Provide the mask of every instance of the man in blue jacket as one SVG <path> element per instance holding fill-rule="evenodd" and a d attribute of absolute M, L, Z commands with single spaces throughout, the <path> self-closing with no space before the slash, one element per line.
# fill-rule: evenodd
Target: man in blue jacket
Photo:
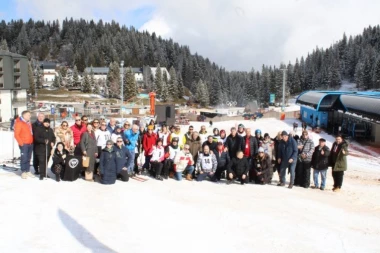
<path fill-rule="evenodd" d="M 129 151 L 131 156 L 130 159 L 131 161 L 128 168 L 129 174 L 132 175 L 134 168 L 134 163 L 135 151 L 137 143 L 139 136 L 139 128 L 137 125 L 133 125 L 131 129 L 125 130 L 123 136 L 124 143 L 126 147 Z"/>
<path fill-rule="evenodd" d="M 286 171 L 288 167 L 291 175 L 290 182 L 288 188 L 292 189 L 294 183 L 295 177 L 295 168 L 297 163 L 298 151 L 297 143 L 289 133 L 283 130 L 281 134 L 282 138 L 282 139 L 279 144 L 278 149 L 278 158 L 277 163 L 279 164 L 280 168 L 280 182 L 277 186 L 285 186 L 286 178 Z"/>

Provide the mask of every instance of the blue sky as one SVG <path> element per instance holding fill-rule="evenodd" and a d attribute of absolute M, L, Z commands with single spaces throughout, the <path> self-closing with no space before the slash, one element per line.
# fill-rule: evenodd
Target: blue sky
<path fill-rule="evenodd" d="M 134 26 L 135 28 L 139 28 L 151 19 L 156 7 L 152 5 L 142 5 L 135 8 L 131 10 L 126 10 L 122 8 L 115 8 L 111 10 L 104 11 L 100 8 L 95 8 L 91 10 L 91 17 L 88 18 L 84 17 L 86 19 L 91 19 L 97 20 L 101 19 L 106 22 L 113 20 L 117 21 L 122 25 L 130 26 Z M 22 19 L 26 21 L 31 18 L 37 20 L 35 10 L 32 8 L 20 8 L 20 2 L 23 1 L 13 0 L 0 0 L 0 20 L 4 20 L 8 22 L 13 19 Z M 38 9 L 37 4 L 34 8 Z M 58 18 L 62 22 L 62 18 Z M 69 18 L 72 16 L 66 16 Z"/>

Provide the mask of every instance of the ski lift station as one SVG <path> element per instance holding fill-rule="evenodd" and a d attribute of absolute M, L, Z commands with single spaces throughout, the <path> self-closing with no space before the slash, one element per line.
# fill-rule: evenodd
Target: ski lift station
<path fill-rule="evenodd" d="M 341 133 L 347 137 L 351 137 L 358 140 L 364 140 L 374 142 L 376 145 L 380 145 L 380 92 L 362 92 L 340 91 L 306 91 L 299 95 L 296 102 L 301 107 L 300 112 L 300 119 L 313 127 L 320 127 L 333 134 Z"/>

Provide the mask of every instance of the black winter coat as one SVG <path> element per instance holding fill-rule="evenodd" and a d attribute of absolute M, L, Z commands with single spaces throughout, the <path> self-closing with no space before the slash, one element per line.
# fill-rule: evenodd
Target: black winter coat
<path fill-rule="evenodd" d="M 104 184 L 114 184 L 116 180 L 117 176 L 117 161 L 115 149 L 114 147 L 110 152 L 106 147 L 102 151 L 100 158 L 100 164 L 99 164 L 101 176 L 101 183 Z"/>
<path fill-rule="evenodd" d="M 206 142 L 203 142 L 202 146 L 202 150 L 206 144 L 207 145 L 209 146 L 209 150 L 211 150 L 211 151 L 216 149 L 217 147 L 217 142 L 215 142 L 209 143 L 208 141 L 204 141 Z"/>
<path fill-rule="evenodd" d="M 231 158 L 237 157 L 236 156 L 237 151 L 243 151 L 244 149 L 244 139 L 240 135 L 236 134 L 234 138 L 231 134 L 227 137 L 227 139 L 225 145 L 228 149 L 229 154 Z"/>
<path fill-rule="evenodd" d="M 41 126 L 43 127 L 37 127 L 36 126 L 33 138 L 34 136 L 34 150 L 35 154 L 41 156 L 45 156 L 46 154 L 46 145 L 47 147 L 47 153 L 49 157 L 52 149 L 51 145 L 52 143 L 54 144 L 56 140 L 56 138 L 53 131 L 50 127 L 45 128 L 47 127 Z M 46 144 L 45 140 L 48 140 L 48 143 Z"/>
<path fill-rule="evenodd" d="M 245 174 L 247 175 L 249 171 L 249 166 L 247 158 L 243 157 L 242 159 L 234 158 L 232 158 L 232 159 L 228 165 L 227 170 L 228 173 L 234 173 L 238 176 Z"/>
<path fill-rule="evenodd" d="M 324 170 L 328 169 L 329 163 L 330 148 L 325 145 L 320 151 L 319 146 L 315 147 L 313 155 L 312 154 L 312 159 L 311 163 L 313 168 L 317 170 Z M 324 153 L 322 156 L 321 152 L 323 149 Z"/>
<path fill-rule="evenodd" d="M 258 172 L 262 172 L 262 174 L 264 177 L 264 181 L 265 183 L 269 183 L 269 179 L 271 178 L 271 174 L 272 166 L 271 160 L 268 154 L 265 153 L 263 158 L 262 158 L 258 156 L 253 160 L 253 169 L 256 174 L 256 176 Z"/>
<path fill-rule="evenodd" d="M 61 173 L 61 178 L 63 178 L 65 166 L 65 160 L 68 155 L 69 155 L 69 151 L 68 151 L 65 149 L 62 150 L 62 152 L 59 152 L 58 149 L 55 149 L 55 151 L 52 157 L 53 163 L 51 169 L 51 171 L 55 174 L 56 174 L 55 167 L 56 165 L 60 165 L 61 166 L 61 170 L 60 175 Z M 66 155 L 65 159 L 64 157 L 63 159 L 63 155 Z M 64 145 L 61 141 L 60 143 L 63 145 Z"/>
<path fill-rule="evenodd" d="M 213 153 L 215 154 L 217 161 L 217 168 L 221 168 L 227 166 L 229 164 L 230 160 L 230 156 L 229 156 L 228 152 L 224 152 L 224 151 L 220 154 L 218 150 L 214 150 Z"/>
<path fill-rule="evenodd" d="M 258 151 L 258 142 L 256 137 L 252 136 L 250 136 L 249 139 L 250 143 L 250 158 L 252 158 L 257 155 Z M 246 139 L 249 138 L 245 135 L 243 142 L 244 140 L 244 147 L 243 151 L 245 148 Z"/>

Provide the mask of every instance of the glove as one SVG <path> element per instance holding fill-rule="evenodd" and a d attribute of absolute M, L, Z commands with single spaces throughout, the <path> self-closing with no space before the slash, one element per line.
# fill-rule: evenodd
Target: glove
<path fill-rule="evenodd" d="M 124 145 L 129 145 L 130 143 L 129 139 L 125 139 L 124 143 L 126 144 Z"/>

